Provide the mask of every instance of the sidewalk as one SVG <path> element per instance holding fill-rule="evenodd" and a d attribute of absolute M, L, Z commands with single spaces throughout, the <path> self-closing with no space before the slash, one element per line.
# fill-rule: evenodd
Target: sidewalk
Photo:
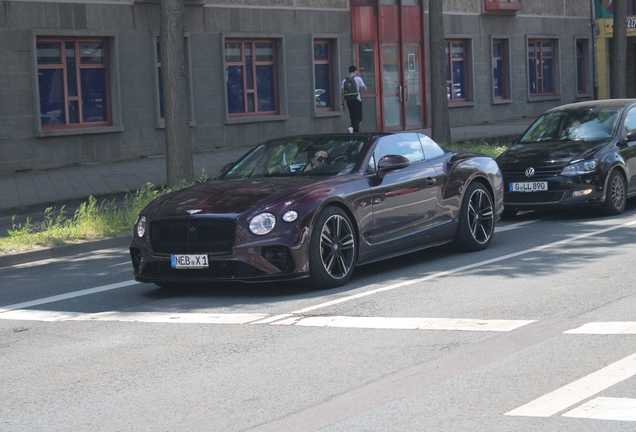
<path fill-rule="evenodd" d="M 148 182 L 157 185 L 164 185 L 166 181 L 166 165 L 165 156 L 153 156 L 134 160 L 109 163 L 98 163 L 41 171 L 25 172 L 7 176 L 0 176 L 0 236 L 6 236 L 7 229 L 12 229 L 12 216 L 17 215 L 16 221 L 20 222 L 31 216 L 33 221 L 42 216 L 46 207 L 53 207 L 58 210 L 65 206 L 69 214 L 90 196 L 96 197 L 98 201 L 122 197 L 129 191 L 137 190 Z M 484 140 L 495 143 L 506 142 L 524 132 L 534 119 L 525 118 L 500 122 L 450 128 L 453 141 L 476 140 Z M 237 160 L 249 147 L 222 148 L 207 152 L 193 154 L 194 178 L 200 177 L 203 168 L 208 176 L 215 176 L 224 164 Z M 424 129 L 420 131 L 430 136 L 430 129 Z M 0 256 L 0 266 L 2 266 L 2 256 Z"/>

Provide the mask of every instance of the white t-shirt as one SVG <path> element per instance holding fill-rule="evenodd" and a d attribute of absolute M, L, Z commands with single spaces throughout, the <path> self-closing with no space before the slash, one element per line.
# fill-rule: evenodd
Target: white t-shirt
<path fill-rule="evenodd" d="M 361 99 L 360 88 L 365 86 L 365 85 L 361 77 L 357 76 L 354 76 L 354 81 L 356 82 L 358 94 L 357 99 L 361 101 Z M 341 87 L 343 89 L 344 89 L 344 85 L 346 80 L 346 78 L 342 80 Z"/>

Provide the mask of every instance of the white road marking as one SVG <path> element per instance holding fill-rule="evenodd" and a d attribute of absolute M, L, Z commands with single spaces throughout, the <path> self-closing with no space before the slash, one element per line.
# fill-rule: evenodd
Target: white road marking
<path fill-rule="evenodd" d="M 287 325 L 321 327 L 357 328 L 374 329 L 435 330 L 472 331 L 485 331 L 508 332 L 533 322 L 529 320 L 489 320 L 434 318 L 409 318 L 387 317 L 361 317 L 335 316 L 301 317 L 292 317 L 272 323 L 274 325 Z"/>
<path fill-rule="evenodd" d="M 244 324 L 263 319 L 268 314 L 224 314 L 190 313 L 150 312 L 115 312 L 83 313 L 31 310 L 11 310 L 0 315 L 0 319 L 17 320 L 46 321 L 98 321 L 102 322 L 107 321 L 130 322 L 161 323 L 218 324 Z"/>
<path fill-rule="evenodd" d="M 28 308 L 39 305 L 49 303 L 65 300 L 73 298 L 97 293 L 134 285 L 140 283 L 133 280 L 134 281 L 127 281 L 78 291 L 68 293 L 20 303 L 0 307 L 0 315 L 8 311 L 12 310 Z"/>
<path fill-rule="evenodd" d="M 420 278 L 413 279 L 395 284 L 344 297 L 298 310 L 291 313 L 301 315 L 308 312 L 342 303 L 383 292 L 416 284 L 441 277 L 451 275 L 459 272 L 476 268 L 535 252 L 559 246 L 597 235 L 634 225 L 636 224 L 636 220 L 630 222 L 590 232 L 532 248 L 505 255 L 495 258 L 452 269 L 436 273 Z"/>
<path fill-rule="evenodd" d="M 222 314 L 202 313 L 140 312 L 118 312 L 114 311 L 95 313 L 83 313 L 59 311 L 25 310 L 12 310 L 0 314 L 0 319 L 15 320 L 44 321 L 48 322 L 61 321 L 91 321 L 102 322 L 107 321 L 161 323 L 216 324 L 262 324 L 353 328 L 421 330 L 487 331 L 505 332 L 511 331 L 534 321 L 516 320 L 484 320 L 462 319 L 426 318 L 349 317 L 338 316 L 332 317 L 292 317 L 288 314 L 268 317 L 265 313 Z"/>
<path fill-rule="evenodd" d="M 108 268 L 113 267 L 128 265 L 130 265 L 132 264 L 128 261 L 122 263 L 111 265 L 109 265 Z"/>
<path fill-rule="evenodd" d="M 541 397 L 527 404 L 505 413 L 505 415 L 512 416 L 549 417 L 574 405 L 624 380 L 636 375 L 636 353 L 607 366 L 587 376 L 573 382 Z"/>
<path fill-rule="evenodd" d="M 569 330 L 563 333 L 572 334 L 604 335 L 634 334 L 636 334 L 636 322 L 595 322 L 589 323 L 575 329 Z"/>
<path fill-rule="evenodd" d="M 563 417 L 568 417 L 592 419 L 604 420 L 627 421 L 636 421 L 636 399 L 626 398 L 620 398 L 598 397 L 564 414 Z"/>

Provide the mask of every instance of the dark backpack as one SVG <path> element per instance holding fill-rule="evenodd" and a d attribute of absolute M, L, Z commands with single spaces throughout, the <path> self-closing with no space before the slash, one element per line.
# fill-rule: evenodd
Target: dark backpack
<path fill-rule="evenodd" d="M 349 77 L 345 78 L 344 85 L 344 95 L 346 100 L 353 100 L 358 98 L 358 90 L 357 85 L 355 79 L 351 76 L 347 76 Z"/>

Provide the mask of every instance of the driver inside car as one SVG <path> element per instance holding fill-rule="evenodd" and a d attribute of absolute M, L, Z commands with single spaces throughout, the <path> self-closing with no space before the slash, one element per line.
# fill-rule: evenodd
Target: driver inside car
<path fill-rule="evenodd" d="M 314 154 L 310 161 L 305 168 L 304 171 L 307 171 L 325 166 L 329 163 L 329 154 L 324 150 L 317 150 Z"/>

